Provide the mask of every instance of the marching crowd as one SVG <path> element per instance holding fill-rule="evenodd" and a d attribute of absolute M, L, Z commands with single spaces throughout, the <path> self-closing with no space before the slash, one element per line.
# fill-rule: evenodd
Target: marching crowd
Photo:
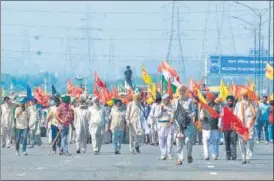
<path fill-rule="evenodd" d="M 169 94 L 163 94 L 157 93 L 155 101 L 142 101 L 140 90 L 136 89 L 132 101 L 126 105 L 119 99 L 108 101 L 106 105 L 102 105 L 99 98 L 95 96 L 80 96 L 78 100 L 72 101 L 70 96 L 54 97 L 49 108 L 44 108 L 38 105 L 36 98 L 26 102 L 24 98 L 16 101 L 8 97 L 4 97 L 1 107 L 1 136 L 2 148 L 10 148 L 12 143 L 16 145 L 16 155 L 20 155 L 19 147 L 21 143 L 23 155 L 27 155 L 27 144 L 32 148 L 36 145 L 41 145 L 41 132 L 40 128 L 42 124 L 47 124 L 50 131 L 48 135 L 51 143 L 52 154 L 69 155 L 68 144 L 75 139 L 76 145 L 76 153 L 86 153 L 88 143 L 92 143 L 93 151 L 95 155 L 99 155 L 102 149 L 102 144 L 111 143 L 114 145 L 114 154 L 120 154 L 121 147 L 125 137 L 129 137 L 129 151 L 133 154 L 137 154 L 141 153 L 141 146 L 145 143 L 160 147 L 160 160 L 173 159 L 172 147 L 176 145 L 176 165 L 182 165 L 185 159 L 188 163 L 192 163 L 194 159 L 192 156 L 193 145 L 198 144 L 203 145 L 204 160 L 212 159 L 217 160 L 219 156 L 219 145 L 224 144 L 226 152 L 226 156 L 227 160 L 236 160 L 237 156 L 237 144 L 242 158 L 242 164 L 249 163 L 252 158 L 254 145 L 255 141 L 260 142 L 263 138 L 265 143 L 273 143 L 273 101 L 264 96 L 258 104 L 250 100 L 247 92 L 243 92 L 240 99 L 237 100 L 234 96 L 230 95 L 224 101 L 220 101 L 214 93 L 208 92 L 205 95 L 207 105 L 215 110 L 220 115 L 217 119 L 206 109 L 202 108 L 197 97 L 189 98 L 188 86 L 180 85 L 172 98 Z M 224 108 L 231 110 L 242 122 L 249 131 L 248 140 L 244 140 L 231 125 L 223 121 Z M 44 113 L 45 109 L 47 112 L 46 117 Z M 184 154 L 184 147 L 187 149 Z"/>

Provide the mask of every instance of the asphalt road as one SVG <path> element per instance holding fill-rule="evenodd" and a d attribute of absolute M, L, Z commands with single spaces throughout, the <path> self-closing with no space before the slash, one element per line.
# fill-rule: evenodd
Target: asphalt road
<path fill-rule="evenodd" d="M 82 155 L 77 155 L 75 145 L 69 145 L 69 149 L 73 156 L 47 156 L 49 145 L 44 143 L 42 146 L 27 150 L 29 154 L 28 156 L 15 156 L 15 147 L 1 149 L 1 180 L 12 180 L 16 179 L 23 180 L 46 179 L 73 180 L 78 179 L 86 180 L 99 179 L 103 180 L 120 179 L 146 179 L 157 180 L 161 179 L 188 180 L 222 180 L 226 179 L 235 180 L 245 179 L 250 180 L 273 180 L 273 144 L 256 144 L 254 156 L 250 164 L 242 165 L 239 150 L 238 153 L 238 160 L 234 161 L 225 161 L 224 146 L 220 146 L 220 156 L 219 160 L 212 160 L 206 161 L 202 160 L 203 157 L 202 146 L 198 145 L 194 145 L 193 152 L 194 162 L 191 164 L 185 163 L 181 166 L 175 166 L 175 160 L 159 160 L 159 148 L 156 146 L 145 145 L 141 148 L 142 154 L 134 155 L 129 154 L 128 145 L 122 145 L 122 155 L 114 155 L 113 145 L 102 145 L 102 151 L 100 155 L 93 155 L 91 146 L 89 143 L 87 153 Z M 173 146 L 173 152 L 177 149 Z"/>

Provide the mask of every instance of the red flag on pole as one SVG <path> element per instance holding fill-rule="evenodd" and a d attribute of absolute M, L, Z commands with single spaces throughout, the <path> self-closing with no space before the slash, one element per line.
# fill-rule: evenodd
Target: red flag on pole
<path fill-rule="evenodd" d="M 105 83 L 101 80 L 97 73 L 95 71 L 95 82 L 97 86 L 101 88 L 105 88 L 106 87 Z"/>

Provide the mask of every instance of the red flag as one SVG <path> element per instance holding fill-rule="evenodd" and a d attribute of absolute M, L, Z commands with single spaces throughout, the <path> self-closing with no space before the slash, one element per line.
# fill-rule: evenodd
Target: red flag
<path fill-rule="evenodd" d="M 37 100 L 38 104 L 40 104 L 44 107 L 46 107 L 50 106 L 50 98 L 43 90 L 39 88 L 35 88 L 34 92 L 34 96 Z"/>
<path fill-rule="evenodd" d="M 105 88 L 106 87 L 105 83 L 101 80 L 96 72 L 95 73 L 95 83 L 98 87 L 103 88 Z"/>
<path fill-rule="evenodd" d="M 127 105 L 128 104 L 133 100 L 133 90 L 129 90 L 127 95 L 125 97 L 121 97 L 122 102 Z"/>
<path fill-rule="evenodd" d="M 232 129 L 234 129 L 238 134 L 242 136 L 245 141 L 248 141 L 249 137 L 249 133 L 248 128 L 245 127 L 240 119 L 232 113 L 232 111 L 227 108 L 229 107 L 224 107 L 224 113 L 223 118 L 224 124 L 231 124 Z"/>
<path fill-rule="evenodd" d="M 79 87 L 73 86 L 71 80 L 69 80 L 68 83 L 67 88 L 67 92 L 70 96 L 75 97 L 80 97 L 80 96 L 84 91 L 84 89 Z"/>
<path fill-rule="evenodd" d="M 172 85 L 170 79 L 168 81 L 168 87 L 167 92 L 169 95 L 171 100 L 173 98 Z"/>
<path fill-rule="evenodd" d="M 201 101 L 198 102 L 201 104 L 202 108 L 203 108 L 208 111 L 211 116 L 215 118 L 219 118 L 219 113 L 211 107 L 205 103 L 204 103 Z"/>
<path fill-rule="evenodd" d="M 115 89 L 112 85 L 111 98 L 119 98 L 119 96 L 117 90 L 115 90 Z"/>

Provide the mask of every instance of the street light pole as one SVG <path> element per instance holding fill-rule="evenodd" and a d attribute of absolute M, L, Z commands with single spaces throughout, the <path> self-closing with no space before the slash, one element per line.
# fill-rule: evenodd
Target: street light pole
<path fill-rule="evenodd" d="M 271 1 L 269 1 L 269 22 L 268 37 L 268 57 L 267 61 L 269 64 L 270 58 L 270 54 L 271 38 Z M 270 85 L 270 81 L 271 80 L 267 79 L 267 95 L 271 94 L 270 93 L 270 87 L 269 83 Z"/>

